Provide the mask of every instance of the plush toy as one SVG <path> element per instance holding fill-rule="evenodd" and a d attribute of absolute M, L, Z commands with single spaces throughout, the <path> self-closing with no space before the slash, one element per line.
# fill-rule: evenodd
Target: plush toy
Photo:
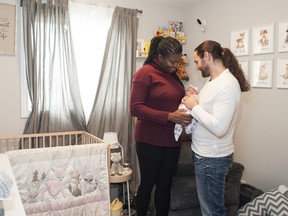
<path fill-rule="evenodd" d="M 189 79 L 189 77 L 187 73 L 186 74 L 185 64 L 189 64 L 188 63 L 187 55 L 185 53 L 181 58 L 180 64 L 179 65 L 176 71 L 176 73 L 180 79 L 188 81 Z"/>
<path fill-rule="evenodd" d="M 110 171 L 111 171 L 111 175 L 113 175 L 117 174 L 122 175 L 123 173 L 123 166 L 121 164 L 121 158 L 122 160 L 121 153 L 119 152 L 114 152 L 112 153 L 111 154 L 111 159 L 112 163 Z"/>

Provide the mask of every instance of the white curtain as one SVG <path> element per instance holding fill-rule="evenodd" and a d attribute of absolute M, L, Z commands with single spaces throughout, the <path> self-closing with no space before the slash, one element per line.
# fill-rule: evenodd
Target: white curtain
<path fill-rule="evenodd" d="M 25 125 L 24 133 L 38 133 L 64 131 L 86 130 L 86 123 L 80 95 L 74 55 L 69 26 L 68 5 L 68 0 L 23 0 L 23 4 L 22 8 L 23 14 L 24 48 L 25 56 L 27 84 L 32 104 L 32 111 Z"/>
<path fill-rule="evenodd" d="M 129 107 L 129 100 L 132 76 L 136 69 L 136 49 L 138 22 L 137 11 L 136 9 L 131 9 L 116 7 L 114 11 L 110 28 L 107 39 L 105 52 L 98 86 L 94 103 L 88 123 L 87 127 L 89 132 L 101 138 L 103 137 L 104 133 L 108 131 L 117 132 L 119 141 L 123 147 L 125 156 L 125 158 L 129 160 L 133 170 L 134 176 L 133 180 L 138 181 L 137 170 L 137 163 L 134 139 L 133 133 L 134 123 L 130 114 Z"/>

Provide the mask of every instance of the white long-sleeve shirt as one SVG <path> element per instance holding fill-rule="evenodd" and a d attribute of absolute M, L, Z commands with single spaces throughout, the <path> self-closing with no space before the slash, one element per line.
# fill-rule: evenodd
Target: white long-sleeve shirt
<path fill-rule="evenodd" d="M 240 96 L 241 90 L 238 81 L 228 69 L 224 70 L 218 77 L 211 81 L 207 80 L 199 94 L 199 105 L 197 105 L 192 109 L 191 114 L 198 122 L 198 124 L 192 136 L 192 150 L 201 156 L 208 157 L 226 157 L 234 152 L 233 136 L 240 105 Z"/>

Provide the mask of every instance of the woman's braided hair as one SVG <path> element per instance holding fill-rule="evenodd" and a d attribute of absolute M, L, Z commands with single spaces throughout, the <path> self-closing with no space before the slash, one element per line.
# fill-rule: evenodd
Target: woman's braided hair
<path fill-rule="evenodd" d="M 148 64 L 153 62 L 156 57 L 157 59 L 158 54 L 160 54 L 164 57 L 166 57 L 170 56 L 174 54 L 182 54 L 182 46 L 180 42 L 176 39 L 172 37 L 169 37 L 157 36 L 153 38 L 152 38 L 149 51 L 148 56 L 143 65 Z"/>
<path fill-rule="evenodd" d="M 219 43 L 215 41 L 208 40 L 203 42 L 199 45 L 199 46 L 195 48 L 195 50 L 200 58 L 203 58 L 206 51 L 210 53 L 212 56 L 214 60 L 221 60 L 224 66 L 230 70 L 230 71 L 238 81 L 242 92 L 245 92 L 250 90 L 250 85 L 247 79 L 246 79 L 242 69 L 239 65 L 238 61 L 235 56 L 231 51 L 230 49 L 226 48 L 222 48 L 220 44 Z"/>

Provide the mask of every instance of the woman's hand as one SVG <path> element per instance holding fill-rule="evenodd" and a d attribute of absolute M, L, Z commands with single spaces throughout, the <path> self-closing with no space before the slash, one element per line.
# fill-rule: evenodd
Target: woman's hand
<path fill-rule="evenodd" d="M 173 122 L 177 124 L 180 124 L 184 126 L 190 125 L 189 124 L 192 120 L 192 116 L 190 114 L 184 113 L 187 111 L 184 109 L 181 109 L 177 110 L 171 113 L 169 113 L 168 120 Z"/>
<path fill-rule="evenodd" d="M 194 106 L 198 105 L 199 103 L 198 99 L 193 95 L 189 96 L 187 96 L 182 99 L 182 103 L 188 108 L 186 109 L 192 110 Z"/>

